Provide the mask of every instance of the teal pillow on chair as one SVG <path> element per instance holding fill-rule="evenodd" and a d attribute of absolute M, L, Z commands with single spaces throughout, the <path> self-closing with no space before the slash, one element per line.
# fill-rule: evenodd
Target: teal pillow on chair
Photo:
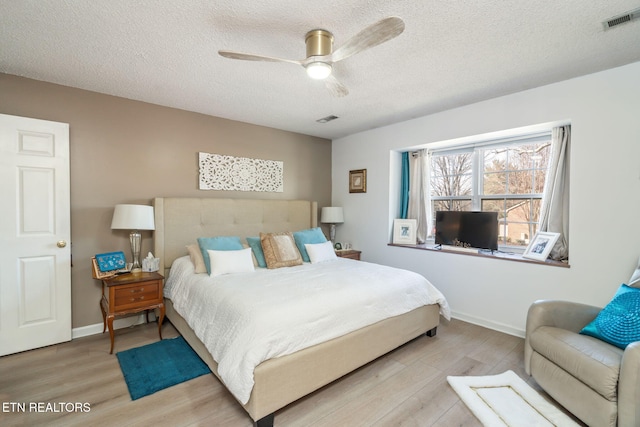
<path fill-rule="evenodd" d="M 609 304 L 605 306 L 595 319 L 581 330 L 580 333 L 594 337 L 623 349 L 633 342 L 640 341 L 640 288 L 633 288 L 623 284 L 618 290 Z"/>
<path fill-rule="evenodd" d="M 197 239 L 200 249 L 202 253 L 207 272 L 207 274 L 211 275 L 211 268 L 209 255 L 207 251 L 210 250 L 240 250 L 244 249 L 239 237 L 231 236 L 220 236 L 216 237 L 201 237 Z"/>
<path fill-rule="evenodd" d="M 305 244 L 312 244 L 323 243 L 327 241 L 327 240 L 322 231 L 319 227 L 298 231 L 293 233 L 294 239 L 297 247 L 301 255 L 304 262 L 310 262 L 310 259 L 306 249 Z"/>
<path fill-rule="evenodd" d="M 247 237 L 246 239 L 248 244 L 251 248 L 255 257 L 259 267 L 263 268 L 267 268 L 267 266 L 263 251 L 260 237 Z"/>

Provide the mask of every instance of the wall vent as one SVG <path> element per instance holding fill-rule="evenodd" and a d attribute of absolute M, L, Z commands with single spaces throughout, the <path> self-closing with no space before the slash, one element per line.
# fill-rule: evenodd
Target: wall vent
<path fill-rule="evenodd" d="M 604 29 L 607 30 L 619 25 L 623 24 L 640 18 L 640 8 L 638 8 L 621 15 L 616 16 L 608 19 L 602 22 Z"/>
<path fill-rule="evenodd" d="M 340 117 L 334 115 L 330 115 L 323 118 L 316 120 L 319 123 L 326 123 L 328 122 L 336 119 Z"/>

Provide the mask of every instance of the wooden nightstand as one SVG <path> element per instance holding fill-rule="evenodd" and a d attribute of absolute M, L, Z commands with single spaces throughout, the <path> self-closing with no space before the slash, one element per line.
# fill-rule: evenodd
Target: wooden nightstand
<path fill-rule="evenodd" d="M 340 257 L 347 258 L 356 260 L 360 260 L 361 251 L 355 250 L 339 250 L 335 252 L 338 257 Z"/>
<path fill-rule="evenodd" d="M 113 320 L 116 316 L 136 313 L 147 310 L 147 322 L 148 320 L 148 310 L 159 309 L 158 326 L 159 336 L 162 340 L 161 328 L 165 313 L 165 307 L 163 301 L 163 276 L 154 272 L 124 274 L 108 278 L 102 280 L 102 297 L 100 303 L 103 319 L 103 334 L 108 326 L 111 344 L 110 354 L 113 354 L 114 340 Z"/>

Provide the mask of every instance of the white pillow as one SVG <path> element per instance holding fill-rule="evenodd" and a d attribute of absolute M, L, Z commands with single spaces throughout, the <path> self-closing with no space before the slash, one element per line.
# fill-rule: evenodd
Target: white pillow
<path fill-rule="evenodd" d="M 227 274 L 246 272 L 253 272 L 254 270 L 251 248 L 248 248 L 240 250 L 206 250 L 210 257 L 211 271 L 211 277 Z"/>
<path fill-rule="evenodd" d="M 337 259 L 337 256 L 335 252 L 331 241 L 327 241 L 327 242 L 315 244 L 304 244 L 312 264 L 323 262 L 330 261 Z"/>

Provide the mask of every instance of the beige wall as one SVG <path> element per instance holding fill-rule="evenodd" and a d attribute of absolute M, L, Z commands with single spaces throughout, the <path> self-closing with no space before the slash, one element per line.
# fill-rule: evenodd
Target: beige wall
<path fill-rule="evenodd" d="M 150 204 L 153 197 L 210 197 L 308 199 L 318 201 L 320 208 L 331 203 L 331 141 L 323 139 L 130 100 L 4 74 L 0 74 L 0 113 L 70 123 L 71 215 L 73 265 L 72 272 L 72 290 L 73 328 L 102 323 L 98 304 L 101 293 L 100 284 L 91 278 L 90 257 L 97 253 L 122 249 L 130 257 L 127 231 L 110 231 L 110 223 L 114 205 L 120 203 Z M 284 193 L 198 191 L 197 155 L 200 151 L 227 155 L 284 161 Z M 151 232 L 143 232 L 143 256 L 151 249 Z"/>

